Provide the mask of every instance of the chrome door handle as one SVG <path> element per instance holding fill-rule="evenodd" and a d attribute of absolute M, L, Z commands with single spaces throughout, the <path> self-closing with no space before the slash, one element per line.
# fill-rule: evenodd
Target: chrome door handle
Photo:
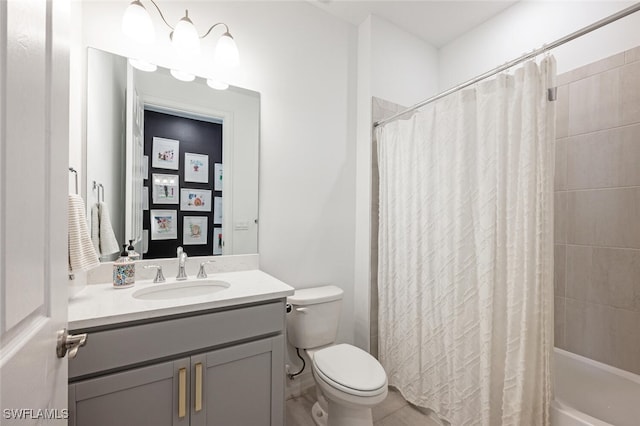
<path fill-rule="evenodd" d="M 58 358 L 63 358 L 69 351 L 69 359 L 75 358 L 80 347 L 85 346 L 87 339 L 87 333 L 73 335 L 69 335 L 66 328 L 58 331 L 56 351 Z"/>

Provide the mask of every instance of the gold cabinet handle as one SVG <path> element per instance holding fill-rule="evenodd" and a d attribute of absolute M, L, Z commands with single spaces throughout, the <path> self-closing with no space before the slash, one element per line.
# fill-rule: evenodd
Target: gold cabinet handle
<path fill-rule="evenodd" d="M 196 363 L 195 366 L 195 411 L 198 412 L 202 410 L 202 379 L 203 367 L 202 363 Z"/>
<path fill-rule="evenodd" d="M 179 368 L 179 378 L 178 413 L 179 418 L 184 418 L 186 415 L 186 368 Z"/>

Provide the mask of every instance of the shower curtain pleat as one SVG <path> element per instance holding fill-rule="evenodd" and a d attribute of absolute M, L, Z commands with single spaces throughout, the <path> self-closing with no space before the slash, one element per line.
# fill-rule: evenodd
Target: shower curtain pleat
<path fill-rule="evenodd" d="M 423 108 L 410 119 L 392 122 L 377 129 L 380 182 L 379 259 L 379 356 L 392 385 L 398 388 L 409 402 L 430 408 L 454 425 L 548 425 L 551 396 L 550 356 L 553 345 L 553 171 L 555 134 L 555 103 L 546 101 L 547 89 L 555 83 L 555 60 L 549 56 L 538 65 L 530 61 L 512 75 L 505 74 L 453 94 Z"/>

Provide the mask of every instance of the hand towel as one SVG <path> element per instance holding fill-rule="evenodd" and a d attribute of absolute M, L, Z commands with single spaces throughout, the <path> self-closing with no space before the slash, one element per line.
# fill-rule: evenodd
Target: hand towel
<path fill-rule="evenodd" d="M 91 211 L 91 239 L 93 243 L 94 248 L 99 257 L 100 255 L 100 240 L 99 207 L 97 203 L 92 206 Z"/>
<path fill-rule="evenodd" d="M 69 271 L 74 272 L 86 270 L 99 266 L 99 259 L 94 248 L 90 237 L 86 219 L 84 202 L 81 196 L 74 194 L 70 194 L 68 200 L 68 238 L 69 260 Z"/>
<path fill-rule="evenodd" d="M 117 241 L 113 230 L 107 205 L 103 202 L 98 202 L 99 218 L 99 240 L 100 256 L 107 256 L 111 254 L 119 252 L 120 248 Z"/>

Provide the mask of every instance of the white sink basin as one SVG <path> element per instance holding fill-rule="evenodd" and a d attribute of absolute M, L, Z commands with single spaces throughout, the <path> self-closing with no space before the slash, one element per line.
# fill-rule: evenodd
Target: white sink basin
<path fill-rule="evenodd" d="M 132 295 L 135 299 L 150 300 L 157 300 L 176 299 L 188 297 L 193 297 L 206 295 L 218 292 L 230 287 L 230 284 L 224 281 L 214 280 L 193 280 L 187 281 L 155 285 L 135 291 Z"/>

